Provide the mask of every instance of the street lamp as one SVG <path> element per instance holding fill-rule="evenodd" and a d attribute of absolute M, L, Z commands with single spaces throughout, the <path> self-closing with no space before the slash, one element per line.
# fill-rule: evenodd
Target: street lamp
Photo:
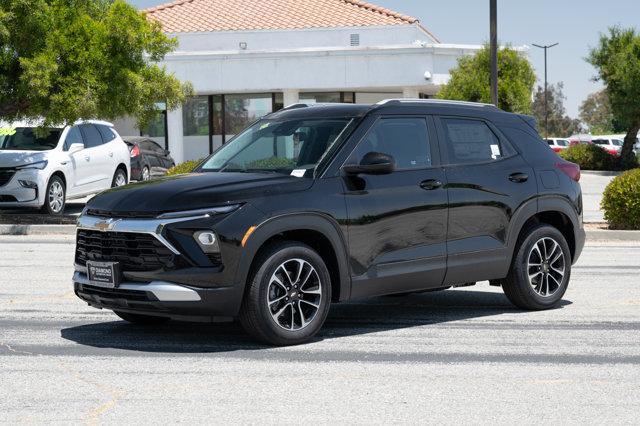
<path fill-rule="evenodd" d="M 545 137 L 549 137 L 548 130 L 548 96 L 547 98 L 548 93 L 547 72 L 547 53 L 548 49 L 552 48 L 558 45 L 560 43 L 556 43 L 551 45 L 541 45 L 533 44 L 533 46 L 539 48 L 544 49 L 544 69 L 545 67 L 544 76 L 544 104 L 545 126 Z"/>
<path fill-rule="evenodd" d="M 490 45 L 491 67 L 491 95 L 492 103 L 496 106 L 498 106 L 498 68 L 497 61 L 498 63 L 497 42 L 497 0 L 490 0 Z"/>

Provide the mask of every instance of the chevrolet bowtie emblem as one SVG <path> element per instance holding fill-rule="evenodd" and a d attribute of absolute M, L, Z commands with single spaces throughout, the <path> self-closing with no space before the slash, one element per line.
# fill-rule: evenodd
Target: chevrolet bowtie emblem
<path fill-rule="evenodd" d="M 95 223 L 95 228 L 103 232 L 108 231 L 113 229 L 115 225 L 119 220 L 116 220 L 111 218 L 106 220 Z"/>

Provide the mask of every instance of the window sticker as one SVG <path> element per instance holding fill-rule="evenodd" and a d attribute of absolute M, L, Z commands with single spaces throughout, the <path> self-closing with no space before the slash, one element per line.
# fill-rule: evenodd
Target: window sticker
<path fill-rule="evenodd" d="M 16 130 L 15 128 L 6 127 L 2 127 L 1 129 L 0 127 L 0 136 L 10 136 L 15 135 L 17 131 Z"/>
<path fill-rule="evenodd" d="M 492 154 L 492 158 L 495 159 L 501 156 L 499 145 L 493 144 L 490 145 L 490 146 Z"/>
<path fill-rule="evenodd" d="M 291 176 L 298 177 L 304 177 L 305 173 L 306 173 L 306 169 L 295 169 L 291 172 Z"/>
<path fill-rule="evenodd" d="M 259 129 L 260 130 L 262 130 L 268 127 L 269 127 L 270 123 L 265 123 L 261 125 Z"/>

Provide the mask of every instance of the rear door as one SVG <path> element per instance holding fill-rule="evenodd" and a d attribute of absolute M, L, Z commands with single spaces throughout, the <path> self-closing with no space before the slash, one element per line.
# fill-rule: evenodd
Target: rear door
<path fill-rule="evenodd" d="M 348 214 L 349 255 L 352 274 L 352 297 L 356 297 L 403 292 L 438 287 L 442 285 L 446 269 L 446 246 L 447 204 L 444 173 L 439 164 L 439 157 L 434 128 L 431 118 L 423 116 L 393 116 L 367 119 L 374 121 L 369 130 L 348 158 L 346 164 L 357 164 L 368 152 L 380 152 L 393 156 L 396 162 L 396 170 L 391 174 L 373 175 L 343 176 Z"/>
<path fill-rule="evenodd" d="M 440 117 L 436 120 L 448 191 L 449 209 L 447 239 L 448 266 L 445 284 L 455 284 L 503 277 L 509 265 L 510 254 L 507 248 L 507 232 L 513 212 L 525 201 L 535 196 L 537 192 L 536 180 L 533 169 L 490 122 L 481 119 L 457 117 Z"/>

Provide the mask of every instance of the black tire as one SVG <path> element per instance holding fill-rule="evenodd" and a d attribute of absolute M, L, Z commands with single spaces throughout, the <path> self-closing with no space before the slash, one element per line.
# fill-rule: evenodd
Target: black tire
<path fill-rule="evenodd" d="M 169 321 L 169 317 L 162 317 L 136 314 L 119 311 L 114 311 L 114 313 L 122 319 L 128 322 L 135 324 L 142 324 L 146 325 L 161 324 L 165 323 Z"/>
<path fill-rule="evenodd" d="M 244 329 L 255 338 L 268 344 L 282 346 L 299 344 L 307 341 L 316 334 L 323 324 L 329 311 L 331 298 L 331 278 L 325 263 L 318 253 L 306 245 L 296 242 L 282 242 L 271 245 L 259 254 L 254 263 L 247 285 L 240 313 L 240 321 Z M 282 269 L 283 264 L 285 269 L 300 266 L 302 271 L 297 279 L 286 279 Z M 270 279 L 277 275 L 286 285 L 281 287 Z M 282 323 L 271 315 L 284 309 L 281 319 Z M 276 303 L 272 301 L 283 295 L 291 297 Z M 300 288 L 294 287 L 295 283 L 301 283 Z M 286 319 L 291 313 L 293 320 Z M 308 322 L 303 325 L 305 315 Z M 291 329 L 284 329 L 291 324 Z M 309 274 L 305 281 L 303 276 Z M 319 307 L 313 308 L 316 302 Z M 302 260 L 303 264 L 297 261 Z M 297 288 L 298 293 L 294 294 Z"/>
<path fill-rule="evenodd" d="M 542 224 L 531 228 L 525 233 L 517 247 L 508 276 L 502 283 L 503 290 L 508 299 L 517 307 L 528 310 L 541 310 L 553 308 L 559 303 L 566 291 L 570 280 L 572 259 L 569 247 L 562 233 L 557 228 Z M 559 259 L 551 263 L 544 260 L 544 255 L 538 256 L 538 253 L 552 251 L 552 247 L 555 251 L 548 256 L 551 260 L 558 255 L 558 250 L 562 250 L 562 264 Z M 540 267 L 536 266 L 538 257 L 540 259 Z M 530 282 L 529 273 L 535 276 Z M 559 268 L 563 271 L 562 275 L 558 272 Z M 530 259 L 533 266 L 528 266 Z M 557 250 L 552 241 L 558 245 Z M 543 244 L 537 246 L 537 250 L 533 247 L 538 244 Z"/>
<path fill-rule="evenodd" d="M 118 168 L 114 174 L 111 187 L 113 188 L 119 186 L 124 186 L 118 184 L 119 180 L 121 182 L 120 178 L 124 180 L 124 185 L 128 184 L 128 180 L 126 171 L 121 168 Z"/>
<path fill-rule="evenodd" d="M 44 214 L 55 215 L 61 215 L 64 211 L 66 204 L 66 187 L 63 180 L 58 176 L 53 175 L 50 179 L 47 185 L 45 193 L 45 199 L 44 204 L 42 207 L 42 211 Z M 51 193 L 53 188 L 61 188 L 62 193 L 61 198 L 57 197 Z M 61 202 L 61 207 L 58 203 L 54 202 L 55 197 L 60 204 Z"/>

